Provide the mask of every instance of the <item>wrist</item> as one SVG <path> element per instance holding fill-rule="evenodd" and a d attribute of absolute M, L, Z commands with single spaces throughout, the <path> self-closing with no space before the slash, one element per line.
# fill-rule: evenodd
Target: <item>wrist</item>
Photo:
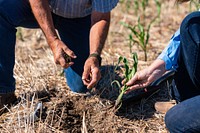
<path fill-rule="evenodd" d="M 100 55 L 101 54 L 99 54 L 96 52 L 92 53 L 87 57 L 90 58 L 92 57 L 97 59 L 99 63 L 99 66 L 101 66 L 101 63 L 102 59 Z"/>
<path fill-rule="evenodd" d="M 53 48 L 56 43 L 59 39 L 59 38 L 55 36 L 56 37 L 53 37 L 49 39 L 47 39 L 47 41 L 50 47 Z"/>
<path fill-rule="evenodd" d="M 149 67 L 149 72 L 151 73 L 156 70 L 158 70 L 162 73 L 164 73 L 166 71 L 165 68 L 165 62 L 162 60 L 158 59 L 154 61 Z"/>

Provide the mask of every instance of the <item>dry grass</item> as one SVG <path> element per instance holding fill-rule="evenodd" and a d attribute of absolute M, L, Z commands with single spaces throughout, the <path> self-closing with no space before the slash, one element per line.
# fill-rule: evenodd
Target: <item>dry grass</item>
<path fill-rule="evenodd" d="M 21 29 L 20 33 L 18 33 L 18 38 L 16 48 L 16 59 L 15 72 L 14 70 L 16 81 L 16 93 L 21 100 L 13 107 L 7 110 L 9 111 L 1 116 L 0 117 L 0 132 L 5 133 L 13 132 L 20 133 L 59 132 L 81 132 L 85 133 L 90 132 L 118 132 L 125 133 L 129 132 L 140 133 L 167 133 L 163 120 L 164 116 L 155 112 L 153 108 L 154 103 L 159 100 L 164 100 L 168 99 L 168 95 L 165 84 L 163 87 L 163 91 L 158 92 L 154 95 L 125 107 L 116 114 L 109 108 L 112 104 L 113 100 L 117 97 L 118 93 L 117 89 L 111 86 L 111 82 L 115 79 L 120 79 L 122 75 L 118 75 L 113 71 L 113 67 L 116 63 L 119 56 L 123 55 L 130 58 L 127 38 L 129 33 L 119 22 L 122 21 L 132 24 L 136 23 L 137 19 L 132 10 L 125 10 L 126 5 L 120 3 L 117 8 L 113 10 L 112 17 L 111 26 L 106 45 L 103 51 L 103 77 L 99 83 L 98 87 L 100 91 L 94 91 L 92 95 L 84 96 L 71 93 L 65 82 L 65 80 L 62 74 L 62 68 L 54 64 L 52 54 L 40 30 L 35 30 Z M 179 26 L 185 15 L 189 12 L 189 8 L 188 4 L 183 4 L 178 8 L 174 5 L 174 1 L 162 1 L 162 11 L 160 20 L 152 26 L 150 41 L 148 48 L 148 61 L 144 62 L 143 52 L 137 46 L 133 46 L 133 51 L 137 52 L 139 56 L 139 68 L 140 70 L 148 66 L 159 54 L 167 44 L 171 36 Z M 151 12 L 155 11 L 155 7 L 151 9 L 147 9 Z"/>

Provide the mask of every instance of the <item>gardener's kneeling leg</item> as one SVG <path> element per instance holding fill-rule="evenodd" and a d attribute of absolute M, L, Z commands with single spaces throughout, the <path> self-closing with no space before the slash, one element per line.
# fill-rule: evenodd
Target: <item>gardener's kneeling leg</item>
<path fill-rule="evenodd" d="M 199 70 L 200 64 L 200 13 L 199 11 L 191 13 L 187 16 L 186 16 L 181 25 L 180 30 L 180 43 L 181 41 L 180 47 L 180 51 L 179 60 L 178 64 L 179 66 L 175 75 L 175 80 L 178 92 L 179 92 L 180 96 L 180 101 L 182 101 L 195 96 L 200 95 L 200 68 Z"/>
<path fill-rule="evenodd" d="M 67 83 L 70 88 L 73 92 L 83 93 L 87 92 L 87 88 L 86 87 L 83 83 L 82 78 L 82 76 L 74 71 L 70 66 L 69 68 L 65 69 L 65 74 L 67 81 Z"/>
<path fill-rule="evenodd" d="M 191 98 L 180 103 L 175 106 L 168 111 L 165 117 L 165 123 L 167 128 L 170 132 L 171 133 L 181 133 L 185 132 L 188 133 L 195 132 L 200 132 L 200 109 L 199 111 L 200 103 L 200 96 L 196 96 L 196 97 Z"/>

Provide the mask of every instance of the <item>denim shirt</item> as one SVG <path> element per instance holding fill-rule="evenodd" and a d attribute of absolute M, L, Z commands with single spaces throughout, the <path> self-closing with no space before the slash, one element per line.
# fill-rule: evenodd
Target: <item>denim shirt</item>
<path fill-rule="evenodd" d="M 176 70 L 178 67 L 177 59 L 179 54 L 180 48 L 180 29 L 178 29 L 174 35 L 172 37 L 168 45 L 162 52 L 158 57 L 158 59 L 160 59 L 164 61 L 165 63 L 165 69 L 168 70 L 172 69 Z"/>
<path fill-rule="evenodd" d="M 118 0 L 49 0 L 50 7 L 53 13 L 54 13 L 60 16 L 67 18 L 77 18 L 84 17 L 90 14 L 91 14 L 92 11 L 96 11 L 104 13 L 107 12 L 111 11 L 117 4 L 120 1 Z"/>

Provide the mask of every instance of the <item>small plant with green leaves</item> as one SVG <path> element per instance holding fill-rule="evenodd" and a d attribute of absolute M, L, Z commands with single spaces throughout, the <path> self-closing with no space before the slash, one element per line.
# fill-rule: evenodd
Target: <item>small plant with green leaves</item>
<path fill-rule="evenodd" d="M 120 56 L 118 60 L 118 62 L 116 66 L 116 70 L 118 68 L 120 63 L 123 62 L 124 70 L 123 72 L 124 76 L 124 84 L 121 86 L 118 80 L 117 82 L 116 80 L 112 82 L 112 86 L 115 82 L 117 84 L 120 89 L 121 87 L 120 94 L 118 96 L 114 106 L 115 109 L 119 109 L 121 106 L 120 104 L 122 100 L 122 98 L 124 94 L 129 88 L 126 84 L 135 74 L 137 70 L 138 60 L 137 54 L 135 52 L 134 54 L 133 52 L 132 57 L 134 61 L 133 66 L 131 67 L 128 61 L 125 57 Z"/>
<path fill-rule="evenodd" d="M 122 3 L 124 7 L 125 5 L 125 11 L 128 12 L 129 12 L 129 11 L 131 8 L 132 3 L 131 5 L 132 1 L 133 0 L 121 0 L 119 1 L 121 5 Z"/>
<path fill-rule="evenodd" d="M 122 22 L 122 26 L 123 25 L 131 31 L 131 33 L 129 35 L 129 47 L 131 54 L 132 52 L 132 45 L 135 44 L 139 45 L 142 49 L 144 52 L 144 60 L 147 61 L 147 45 L 149 42 L 150 34 L 150 30 L 152 25 L 156 20 L 156 19 L 160 17 L 161 9 L 161 4 L 158 0 L 154 0 L 157 8 L 157 14 L 147 25 L 146 20 L 146 9 L 148 5 L 148 0 L 142 0 L 142 4 L 141 6 L 142 10 L 141 14 L 142 13 L 141 17 L 138 17 L 138 19 L 137 24 L 133 26 L 124 22 Z M 139 8 L 138 6 L 137 8 Z M 141 19 L 142 17 L 142 21 Z"/>

